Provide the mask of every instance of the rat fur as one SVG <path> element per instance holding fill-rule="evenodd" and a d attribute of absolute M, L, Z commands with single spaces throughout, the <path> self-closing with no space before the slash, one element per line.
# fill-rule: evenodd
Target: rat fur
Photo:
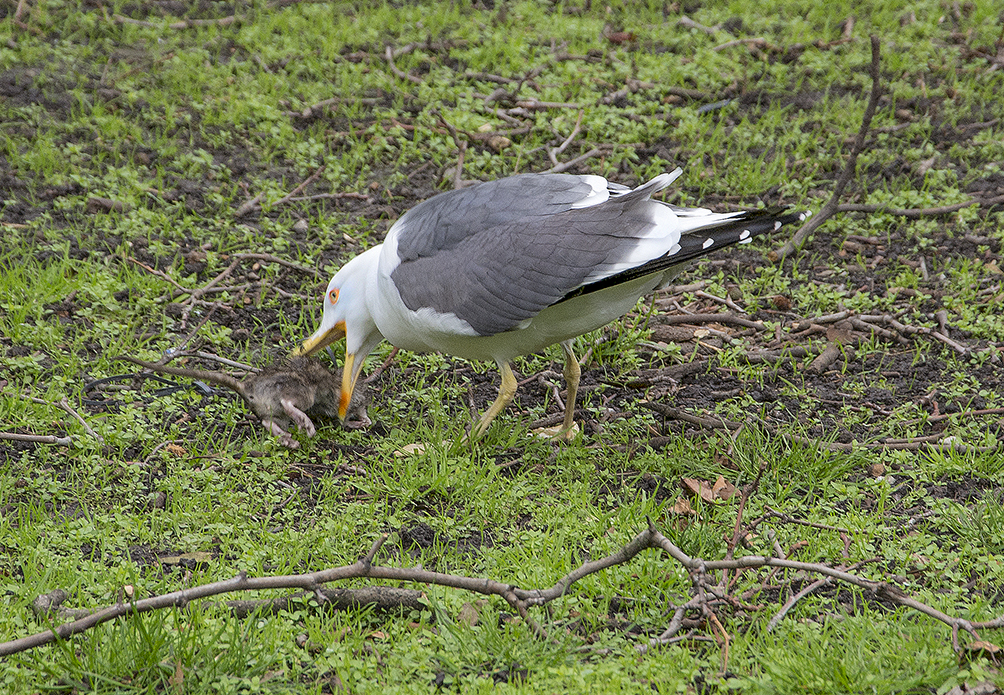
<path fill-rule="evenodd" d="M 304 430 L 309 438 L 315 435 L 316 429 L 310 415 L 337 418 L 341 391 L 340 377 L 328 370 L 315 360 L 296 356 L 277 365 L 271 365 L 241 381 L 226 373 L 183 368 L 147 362 L 128 356 L 120 356 L 121 359 L 157 372 L 207 381 L 231 389 L 241 396 L 268 431 L 279 438 L 280 443 L 289 448 L 298 448 L 299 444 L 288 431 L 293 424 Z M 362 428 L 370 424 L 365 407 L 365 395 L 353 395 L 344 426 L 351 428 Z"/>

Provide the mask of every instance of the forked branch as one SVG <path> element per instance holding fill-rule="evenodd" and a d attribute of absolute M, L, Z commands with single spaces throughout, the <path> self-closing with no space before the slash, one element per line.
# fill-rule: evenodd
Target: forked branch
<path fill-rule="evenodd" d="M 650 520 L 649 526 L 618 550 L 600 559 L 587 562 L 564 576 L 549 588 L 525 589 L 491 579 L 447 574 L 416 568 L 391 567 L 374 564 L 378 552 L 389 536 L 381 534 L 361 559 L 352 564 L 305 574 L 250 578 L 243 573 L 230 579 L 152 597 L 115 604 L 36 634 L 0 644 L 0 657 L 21 652 L 61 639 L 66 639 L 113 619 L 170 607 L 184 608 L 192 601 L 235 592 L 275 589 L 300 589 L 299 597 L 309 593 L 320 603 L 341 606 L 377 603 L 386 608 L 395 605 L 415 605 L 414 592 L 388 587 L 377 587 L 341 592 L 323 589 L 326 583 L 359 577 L 451 587 L 475 593 L 501 597 L 524 618 L 538 636 L 545 638 L 548 633 L 529 616 L 529 608 L 544 605 L 564 595 L 574 583 L 587 576 L 630 561 L 645 549 L 661 549 L 690 573 L 693 586 L 690 601 L 672 608 L 674 614 L 669 626 L 660 636 L 639 647 L 642 652 L 652 646 L 669 643 L 683 626 L 694 627 L 696 621 L 685 619 L 688 610 L 698 611 L 715 638 L 723 645 L 723 660 L 728 643 L 727 635 L 715 616 L 714 607 L 733 600 L 722 585 L 711 585 L 710 574 L 717 571 L 772 567 L 816 574 L 859 587 L 880 598 L 918 611 L 944 623 L 952 629 L 954 646 L 960 650 L 957 635 L 961 629 L 979 640 L 978 629 L 1004 627 L 1004 616 L 981 623 L 949 615 L 910 597 L 894 585 L 861 577 L 853 573 L 821 563 L 811 563 L 766 556 L 748 556 L 712 561 L 691 557 L 663 535 Z M 230 608 L 240 615 L 248 615 L 258 610 L 276 610 L 298 597 L 282 599 L 231 602 Z M 58 602 L 42 601 L 39 612 L 49 617 L 80 613 L 58 608 Z"/>

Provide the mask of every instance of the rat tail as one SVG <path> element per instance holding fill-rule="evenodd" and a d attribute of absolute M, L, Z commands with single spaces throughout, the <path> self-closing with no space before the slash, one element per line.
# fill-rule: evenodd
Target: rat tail
<path fill-rule="evenodd" d="M 115 359 L 126 361 L 156 372 L 198 379 L 214 383 L 232 390 L 247 400 L 243 385 L 235 378 L 225 373 L 182 368 L 147 362 L 125 355 L 121 355 Z"/>

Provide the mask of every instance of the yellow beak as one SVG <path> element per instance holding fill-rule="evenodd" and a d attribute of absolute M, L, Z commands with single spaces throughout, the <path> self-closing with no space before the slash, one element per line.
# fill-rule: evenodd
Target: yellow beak
<path fill-rule="evenodd" d="M 310 356 L 331 344 L 346 336 L 346 323 L 343 321 L 336 323 L 332 328 L 326 328 L 322 327 L 304 341 L 301 345 L 291 353 L 291 356 Z"/>
<path fill-rule="evenodd" d="M 329 328 L 322 327 L 306 340 L 296 349 L 292 352 L 292 356 L 310 356 L 346 336 L 346 323 L 342 321 Z M 338 412 L 340 421 L 344 423 L 347 414 L 357 377 L 360 370 L 355 364 L 355 355 L 347 352 L 343 366 L 341 390 L 339 401 Z M 362 366 L 362 360 L 358 366 Z"/>
<path fill-rule="evenodd" d="M 350 403 L 357 377 L 360 370 L 355 368 L 355 354 L 350 353 L 346 353 L 342 374 L 342 381 L 338 412 L 340 421 L 344 424 Z"/>

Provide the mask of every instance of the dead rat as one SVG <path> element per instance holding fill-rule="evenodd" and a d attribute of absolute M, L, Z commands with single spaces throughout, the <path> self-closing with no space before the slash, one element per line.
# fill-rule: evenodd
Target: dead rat
<path fill-rule="evenodd" d="M 309 415 L 337 418 L 341 393 L 341 380 L 314 359 L 295 357 L 278 364 L 269 366 L 241 381 L 226 373 L 183 368 L 147 362 L 128 356 L 118 358 L 157 372 L 197 379 L 217 384 L 233 390 L 242 397 L 266 429 L 279 438 L 280 443 L 290 448 L 298 448 L 299 444 L 286 429 L 294 425 L 304 430 L 309 438 L 317 431 Z M 349 428 L 361 428 L 370 425 L 365 406 L 365 395 L 358 398 L 353 394 L 344 425 Z"/>

